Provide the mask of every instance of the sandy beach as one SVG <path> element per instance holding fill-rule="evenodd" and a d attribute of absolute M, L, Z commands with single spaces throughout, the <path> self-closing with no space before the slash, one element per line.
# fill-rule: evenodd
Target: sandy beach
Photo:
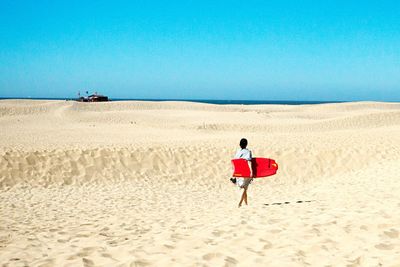
<path fill-rule="evenodd" d="M 134 102 L 82 103 L 69 101 L 1 100 L 0 109 L 0 266 L 285 266 L 400 266 L 400 103 L 363 102 L 310 105 L 218 105 L 183 102 Z M 255 180 L 249 187 L 249 205 L 237 208 L 241 191 L 229 181 L 232 170 L 230 162 L 242 137 L 246 137 L 254 156 L 274 158 L 280 166 L 277 175 Z"/>

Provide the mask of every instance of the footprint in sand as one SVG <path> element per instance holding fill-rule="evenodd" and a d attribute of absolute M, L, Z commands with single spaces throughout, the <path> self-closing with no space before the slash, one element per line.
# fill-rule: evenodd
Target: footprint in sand
<path fill-rule="evenodd" d="M 70 239 L 58 239 L 57 242 L 60 243 L 66 243 L 70 241 Z"/>
<path fill-rule="evenodd" d="M 215 230 L 212 232 L 212 235 L 216 237 L 220 237 L 224 232 L 223 231 Z"/>
<path fill-rule="evenodd" d="M 260 242 L 265 243 L 264 247 L 263 245 L 263 250 L 269 249 L 273 247 L 272 243 L 268 241 L 263 239 L 259 239 Z"/>
<path fill-rule="evenodd" d="M 206 253 L 208 254 L 204 254 L 202 258 L 205 260 L 209 261 L 215 258 L 216 258 L 224 256 L 220 253 Z"/>
<path fill-rule="evenodd" d="M 169 249 L 173 249 L 176 247 L 170 244 L 164 244 L 164 248 L 165 247 Z"/>
<path fill-rule="evenodd" d="M 394 229 L 390 229 L 389 231 L 384 231 L 384 234 L 390 238 L 397 238 L 399 237 L 399 233 L 398 231 Z"/>
<path fill-rule="evenodd" d="M 375 248 L 382 250 L 391 250 L 395 247 L 394 246 L 393 244 L 387 244 L 381 243 L 377 245 L 375 245 Z"/>
<path fill-rule="evenodd" d="M 94 266 L 94 262 L 91 260 L 86 258 L 82 258 L 83 263 L 84 267 L 89 267 Z"/>
<path fill-rule="evenodd" d="M 226 265 L 224 266 L 236 266 L 238 262 L 235 258 L 227 256 L 225 259 Z"/>
<path fill-rule="evenodd" d="M 136 260 L 134 261 L 130 264 L 130 267 L 141 267 L 148 266 L 151 264 L 146 261 L 142 260 Z"/>

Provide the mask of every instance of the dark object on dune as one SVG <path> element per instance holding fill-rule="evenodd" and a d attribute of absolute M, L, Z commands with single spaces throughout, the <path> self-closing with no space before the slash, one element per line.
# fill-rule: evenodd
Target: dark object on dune
<path fill-rule="evenodd" d="M 94 94 L 87 97 L 79 97 L 77 100 L 77 101 L 82 102 L 104 102 L 109 101 L 108 97 L 103 95 Z"/>
<path fill-rule="evenodd" d="M 106 96 L 94 94 L 95 95 L 90 95 L 88 98 L 88 102 L 100 102 L 109 101 L 108 97 Z"/>

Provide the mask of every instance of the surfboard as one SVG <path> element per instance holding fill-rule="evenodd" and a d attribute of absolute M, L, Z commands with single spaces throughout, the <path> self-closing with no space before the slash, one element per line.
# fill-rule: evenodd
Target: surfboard
<path fill-rule="evenodd" d="M 276 174 L 276 173 L 278 169 L 278 165 L 275 161 L 275 160 L 267 158 L 253 158 L 251 162 L 252 164 L 254 174 L 254 178 L 258 178 L 270 176 Z M 231 160 L 233 168 L 233 177 L 240 177 L 249 178 L 250 176 L 250 169 L 247 160 L 243 159 L 235 159 Z"/>

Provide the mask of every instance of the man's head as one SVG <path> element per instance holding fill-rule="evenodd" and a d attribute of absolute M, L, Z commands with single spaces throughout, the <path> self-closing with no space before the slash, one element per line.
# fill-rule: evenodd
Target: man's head
<path fill-rule="evenodd" d="M 246 148 L 248 143 L 247 139 L 243 138 L 240 140 L 240 146 L 243 150 L 244 149 Z"/>

